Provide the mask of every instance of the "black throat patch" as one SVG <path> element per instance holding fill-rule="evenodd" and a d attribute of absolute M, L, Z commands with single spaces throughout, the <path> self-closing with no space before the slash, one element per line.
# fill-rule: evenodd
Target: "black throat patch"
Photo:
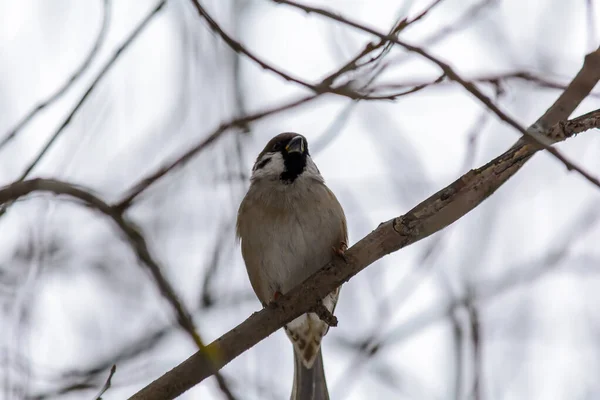
<path fill-rule="evenodd" d="M 285 170 L 281 173 L 280 178 L 284 183 L 289 184 L 293 183 L 298 176 L 302 174 L 306 166 L 306 154 L 301 154 L 295 152 L 290 154 L 283 153 Z"/>

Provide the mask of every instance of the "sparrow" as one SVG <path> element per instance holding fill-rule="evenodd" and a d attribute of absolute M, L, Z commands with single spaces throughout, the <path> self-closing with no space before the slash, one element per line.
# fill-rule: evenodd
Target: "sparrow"
<path fill-rule="evenodd" d="M 236 234 L 241 243 L 241 249 L 251 286 L 264 307 L 301 283 L 344 251 L 348 240 L 345 214 L 338 200 L 326 184 L 310 155 L 306 138 L 298 133 L 285 132 L 272 138 L 258 156 L 253 167 L 248 191 L 240 205 L 237 218 Z M 300 316 L 286 325 L 284 329 L 294 348 L 294 379 L 291 400 L 322 400 L 329 399 L 325 377 L 320 343 L 330 327 L 314 313 L 309 312 Z M 324 306 L 333 314 L 339 295 L 339 287 L 321 300 Z"/>

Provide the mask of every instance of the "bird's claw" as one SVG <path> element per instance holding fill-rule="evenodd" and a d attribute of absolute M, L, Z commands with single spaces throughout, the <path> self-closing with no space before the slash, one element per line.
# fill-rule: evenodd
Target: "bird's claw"
<path fill-rule="evenodd" d="M 276 305 L 277 301 L 282 295 L 282 293 L 278 291 L 275 291 L 272 299 L 268 304 L 269 307 L 273 307 Z"/>
<path fill-rule="evenodd" d="M 348 248 L 347 244 L 345 241 L 341 241 L 343 242 L 340 242 L 340 246 L 336 248 L 337 247 L 332 247 L 334 254 L 343 259 L 346 264 L 348 264 L 348 261 L 346 255 L 345 257 L 345 253 Z"/>

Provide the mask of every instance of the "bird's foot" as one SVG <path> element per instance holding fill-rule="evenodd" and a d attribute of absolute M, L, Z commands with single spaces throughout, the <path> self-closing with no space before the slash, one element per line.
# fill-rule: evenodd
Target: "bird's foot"
<path fill-rule="evenodd" d="M 277 301 L 282 295 L 282 293 L 278 291 L 275 291 L 271 300 L 268 305 L 268 306 L 273 307 L 275 306 Z"/>
<path fill-rule="evenodd" d="M 345 241 L 341 241 L 339 247 L 334 247 L 332 248 L 335 255 L 343 259 L 346 264 L 348 264 L 348 261 L 346 256 L 345 255 L 346 250 L 348 249 L 348 245 Z"/>

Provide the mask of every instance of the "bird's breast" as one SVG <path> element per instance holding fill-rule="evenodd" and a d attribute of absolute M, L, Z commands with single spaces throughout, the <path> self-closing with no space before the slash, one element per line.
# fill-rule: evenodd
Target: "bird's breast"
<path fill-rule="evenodd" d="M 248 268 L 250 268 L 249 262 L 256 264 L 256 278 L 263 284 L 261 300 L 269 302 L 262 297 L 271 296 L 276 291 L 284 293 L 295 287 L 331 260 L 333 256 L 332 247 L 339 245 L 343 235 L 341 229 L 343 214 L 337 202 L 328 201 L 329 191 L 324 185 L 319 184 L 303 191 L 275 191 L 258 196 L 248 211 L 252 213 L 251 221 L 255 221 L 253 226 L 239 227 L 243 253 L 248 253 L 243 249 L 257 251 L 255 260 L 249 260 L 244 256 Z"/>

